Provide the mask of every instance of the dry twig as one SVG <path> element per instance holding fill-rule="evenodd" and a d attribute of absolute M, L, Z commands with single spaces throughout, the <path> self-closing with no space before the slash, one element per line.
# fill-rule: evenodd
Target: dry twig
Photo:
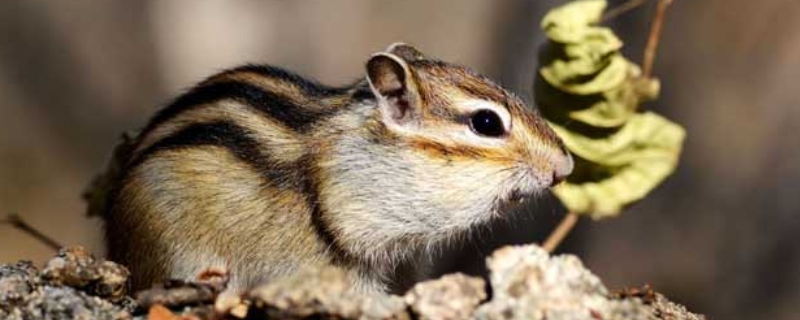
<path fill-rule="evenodd" d="M 642 72 L 643 77 L 650 77 L 652 73 L 652 70 L 659 42 L 666 11 L 669 6 L 674 0 L 659 0 L 656 9 L 652 22 L 650 31 L 644 54 L 642 65 L 643 73 Z"/>
<path fill-rule="evenodd" d="M 542 246 L 547 252 L 552 253 L 564 239 L 574 227 L 579 219 L 579 215 L 573 212 L 569 212 L 562 220 L 553 232 L 549 235 L 547 239 Z"/>
<path fill-rule="evenodd" d="M 40 231 L 34 228 L 25 222 L 19 215 L 13 213 L 8 215 L 5 219 L 0 220 L 0 225 L 4 224 L 8 224 L 17 229 L 24 232 L 34 238 L 38 240 L 46 245 L 56 251 L 60 250 L 63 246 L 58 242 L 52 238 L 46 235 Z"/>
<path fill-rule="evenodd" d="M 637 8 L 650 0 L 629 0 L 629 1 L 608 10 L 604 14 L 601 19 L 602 22 L 610 21 L 632 10 Z"/>

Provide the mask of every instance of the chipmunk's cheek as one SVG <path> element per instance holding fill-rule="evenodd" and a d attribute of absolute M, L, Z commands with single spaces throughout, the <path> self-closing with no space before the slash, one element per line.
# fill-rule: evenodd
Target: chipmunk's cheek
<path fill-rule="evenodd" d="M 519 198 L 529 198 L 533 197 L 547 189 L 553 184 L 553 179 L 552 170 L 548 168 L 536 167 L 530 167 L 520 172 L 520 178 L 517 180 L 518 184 L 516 188 L 512 193 L 519 201 Z"/>
<path fill-rule="evenodd" d="M 567 152 L 554 148 L 540 150 L 534 150 L 526 161 L 528 167 L 526 176 L 532 185 L 537 189 L 541 190 L 549 188 L 558 184 L 564 180 L 573 171 L 573 159 Z"/>

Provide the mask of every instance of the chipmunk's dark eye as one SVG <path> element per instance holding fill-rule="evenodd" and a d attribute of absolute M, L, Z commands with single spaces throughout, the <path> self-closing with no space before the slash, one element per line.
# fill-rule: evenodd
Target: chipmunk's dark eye
<path fill-rule="evenodd" d="M 478 111 L 473 114 L 470 120 L 471 127 L 474 132 L 478 134 L 490 137 L 498 137 L 505 134 L 505 128 L 501 118 L 493 111 L 484 109 Z"/>

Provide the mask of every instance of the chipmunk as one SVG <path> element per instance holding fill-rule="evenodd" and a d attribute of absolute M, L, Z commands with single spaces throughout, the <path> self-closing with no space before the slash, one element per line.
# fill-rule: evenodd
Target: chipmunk
<path fill-rule="evenodd" d="M 343 270 L 358 291 L 396 291 L 401 275 L 416 267 L 418 259 L 448 241 L 460 241 L 467 232 L 503 214 L 504 205 L 546 190 L 570 173 L 574 162 L 560 140 L 539 115 L 513 94 L 465 67 L 426 58 L 418 49 L 406 44 L 395 44 L 366 61 L 366 76 L 347 87 L 329 87 L 272 66 L 247 65 L 211 76 L 157 113 L 133 141 L 121 164 L 103 208 L 91 208 L 105 213 L 106 235 L 110 258 L 130 266 L 134 288 L 142 288 L 165 278 L 192 279 L 199 271 L 212 267 L 229 270 L 231 288 L 244 289 L 261 282 L 289 275 L 305 266 L 330 266 Z"/>

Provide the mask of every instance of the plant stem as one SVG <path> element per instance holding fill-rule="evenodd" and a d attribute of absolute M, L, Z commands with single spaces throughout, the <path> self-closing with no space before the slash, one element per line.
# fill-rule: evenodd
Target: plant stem
<path fill-rule="evenodd" d="M 668 7 L 674 0 L 659 0 L 656 9 L 652 22 L 650 31 L 644 53 L 642 65 L 642 76 L 647 78 L 651 76 L 657 50 L 663 25 L 665 14 Z"/>
<path fill-rule="evenodd" d="M 0 224 L 8 224 L 15 228 L 24 232 L 51 248 L 57 251 L 61 249 L 62 245 L 55 240 L 34 228 L 21 219 L 21 217 L 14 213 L 8 215 L 6 219 L 0 220 Z"/>
<path fill-rule="evenodd" d="M 606 22 L 614 19 L 632 10 L 637 8 L 650 0 L 629 0 L 629 1 L 614 7 L 606 11 L 601 18 L 601 22 Z"/>
<path fill-rule="evenodd" d="M 579 215 L 573 212 L 569 212 L 561 221 L 554 231 L 550 234 L 542 246 L 548 253 L 552 253 L 566 237 L 574 227 L 579 219 Z"/>

